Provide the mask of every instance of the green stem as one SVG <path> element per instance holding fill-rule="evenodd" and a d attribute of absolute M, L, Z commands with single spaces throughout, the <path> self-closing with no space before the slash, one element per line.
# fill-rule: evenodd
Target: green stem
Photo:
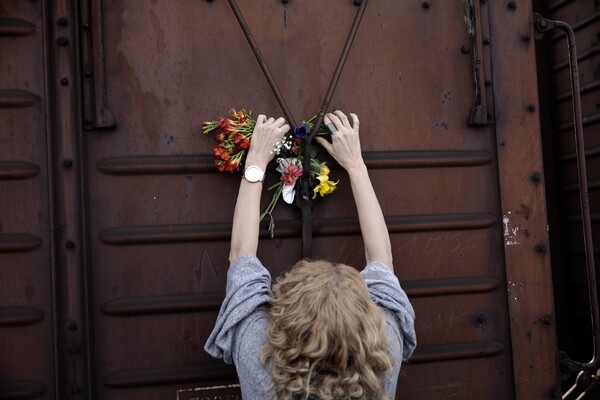
<path fill-rule="evenodd" d="M 270 190 L 276 188 L 269 204 L 265 210 L 260 216 L 260 222 L 268 215 L 270 219 L 268 231 L 272 239 L 274 236 L 274 232 L 275 224 L 274 219 L 272 214 L 273 210 L 281 195 L 283 190 L 283 186 L 284 186 L 283 182 L 279 182 L 268 189 Z"/>

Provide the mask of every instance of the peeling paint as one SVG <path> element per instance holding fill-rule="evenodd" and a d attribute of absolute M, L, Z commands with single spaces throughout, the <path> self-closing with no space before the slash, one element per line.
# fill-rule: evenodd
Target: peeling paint
<path fill-rule="evenodd" d="M 517 245 L 521 243 L 517 239 L 517 234 L 520 228 L 518 227 L 514 227 L 511 225 L 510 216 L 511 212 L 510 211 L 505 215 L 503 216 L 504 236 L 504 242 L 505 246 Z"/>

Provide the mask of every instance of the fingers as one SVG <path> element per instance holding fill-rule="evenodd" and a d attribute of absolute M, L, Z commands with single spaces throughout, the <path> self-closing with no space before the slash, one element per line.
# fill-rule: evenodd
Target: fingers
<path fill-rule="evenodd" d="M 331 155 L 332 155 L 333 147 L 332 149 L 332 144 L 328 142 L 328 141 L 321 137 L 318 136 L 313 139 L 315 140 Z"/>
<path fill-rule="evenodd" d="M 278 127 L 283 127 L 285 124 L 285 118 L 281 117 L 278 118 L 278 119 L 274 121 L 274 125 L 276 125 Z"/>
<path fill-rule="evenodd" d="M 329 123 L 333 123 L 338 130 L 342 131 L 353 132 L 358 133 L 359 122 L 358 118 L 355 113 L 350 113 L 352 120 L 352 124 L 346 115 L 341 111 L 337 110 L 332 113 L 327 113 L 324 118 L 325 126 Z"/>
<path fill-rule="evenodd" d="M 352 129 L 352 126 L 351 126 L 347 117 L 342 111 L 338 110 L 337 109 L 334 113 L 340 120 L 344 127 L 349 128 L 347 129 Z"/>
<path fill-rule="evenodd" d="M 356 114 L 352 113 L 350 113 L 351 118 L 352 116 L 353 124 L 353 128 L 358 134 L 359 128 L 359 120 Z"/>

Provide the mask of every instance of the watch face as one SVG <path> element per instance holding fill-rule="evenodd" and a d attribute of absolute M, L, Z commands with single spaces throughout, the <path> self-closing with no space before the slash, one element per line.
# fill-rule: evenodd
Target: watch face
<path fill-rule="evenodd" d="M 244 176 L 249 182 L 257 182 L 262 181 L 264 174 L 264 172 L 257 166 L 251 166 L 245 169 Z"/>

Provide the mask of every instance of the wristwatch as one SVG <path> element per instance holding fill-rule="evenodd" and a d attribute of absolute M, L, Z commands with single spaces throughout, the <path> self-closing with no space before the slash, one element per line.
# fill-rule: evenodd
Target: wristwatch
<path fill-rule="evenodd" d="M 254 165 L 250 166 L 249 166 L 244 169 L 243 178 L 252 183 L 261 182 L 263 182 L 265 176 L 265 172 L 258 166 Z"/>

